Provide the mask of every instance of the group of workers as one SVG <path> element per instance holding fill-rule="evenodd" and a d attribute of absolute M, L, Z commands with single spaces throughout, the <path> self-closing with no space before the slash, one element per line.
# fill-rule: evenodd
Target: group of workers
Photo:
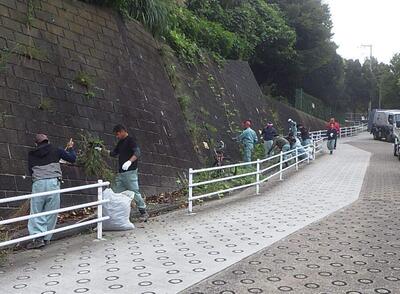
<path fill-rule="evenodd" d="M 288 119 L 288 134 L 286 137 L 278 134 L 277 130 L 274 128 L 273 123 L 269 122 L 267 124 L 261 132 L 265 153 L 265 157 L 267 158 L 274 155 L 274 149 L 284 153 L 284 160 L 286 160 L 288 156 L 288 152 L 291 150 L 298 150 L 298 155 L 300 159 L 306 158 L 307 154 L 306 149 L 313 142 L 308 129 L 303 124 L 297 124 L 293 119 Z M 239 141 L 243 147 L 243 162 L 252 162 L 252 156 L 255 146 L 259 141 L 257 133 L 251 128 L 252 124 L 251 120 L 246 120 L 242 122 L 243 130 L 241 134 L 233 139 Z M 333 150 L 336 149 L 337 137 L 340 131 L 340 126 L 338 122 L 337 123 L 333 117 L 327 124 L 327 147 L 331 154 L 333 154 Z"/>
<path fill-rule="evenodd" d="M 36 193 L 59 190 L 62 177 L 60 162 L 62 160 L 72 163 L 76 162 L 77 156 L 74 147 L 74 143 L 72 139 L 67 143 L 66 148 L 58 148 L 51 144 L 47 134 L 37 134 L 35 137 L 35 149 L 29 152 L 28 157 L 29 172 L 32 178 L 32 193 Z M 145 222 L 149 216 L 146 210 L 146 205 L 139 190 L 138 177 L 138 160 L 140 156 L 140 150 L 136 139 L 133 135 L 129 135 L 127 129 L 122 125 L 117 125 L 113 128 L 113 132 L 119 141 L 113 151 L 103 150 L 99 147 L 94 147 L 95 152 L 102 152 L 113 157 L 118 157 L 118 173 L 112 188 L 115 193 L 119 193 L 128 190 L 134 192 L 133 199 L 139 211 L 141 220 Z M 55 210 L 60 208 L 60 193 L 55 193 L 50 195 L 37 197 L 32 198 L 30 202 L 30 213 L 35 214 Z M 57 213 L 40 216 L 29 219 L 28 228 L 30 235 L 42 234 L 55 228 L 57 220 Z M 26 245 L 26 249 L 32 249 L 41 248 L 47 245 L 52 238 L 52 234 L 48 234 L 36 238 Z"/>
<path fill-rule="evenodd" d="M 58 148 L 51 144 L 46 134 L 36 134 L 35 139 L 36 148 L 28 153 L 28 159 L 29 171 L 32 178 L 32 193 L 36 193 L 59 190 L 62 177 L 60 162 L 62 160 L 72 163 L 76 161 L 77 156 L 74 150 L 74 143 L 72 139 L 67 143 L 66 148 Z M 133 200 L 140 213 L 142 221 L 147 221 L 148 215 L 144 201 L 139 190 L 138 177 L 138 160 L 140 156 L 140 149 L 134 136 L 129 134 L 126 128 L 122 125 L 117 125 L 112 129 L 118 141 L 113 151 L 103 150 L 99 147 L 94 147 L 96 151 L 105 153 L 118 158 L 119 165 L 118 174 L 112 188 L 116 194 L 128 190 L 134 192 Z M 305 148 L 312 143 L 309 131 L 305 126 L 298 124 L 289 118 L 289 134 L 285 137 L 279 134 L 270 121 L 261 132 L 264 143 L 265 157 L 273 156 L 275 149 L 284 152 L 284 159 L 287 166 L 288 151 L 297 149 L 299 158 L 304 158 L 308 155 Z M 243 162 L 250 162 L 255 145 L 259 140 L 255 131 L 251 128 L 252 122 L 246 119 L 243 123 L 243 132 L 236 138 L 243 146 Z M 60 193 L 55 193 L 50 195 L 31 198 L 30 213 L 35 214 L 58 209 L 60 208 Z M 30 235 L 42 234 L 55 228 L 57 220 L 57 213 L 29 218 L 28 228 Z M 327 126 L 328 145 L 331 155 L 336 147 L 337 134 L 340 130 L 339 124 L 332 118 Z M 27 245 L 27 249 L 41 248 L 50 242 L 52 234 L 48 234 L 34 239 Z"/>
<path fill-rule="evenodd" d="M 284 152 L 285 160 L 287 157 L 287 152 L 298 148 L 299 155 L 303 158 L 307 155 L 304 146 L 308 146 L 311 142 L 311 138 L 307 129 L 303 125 L 299 125 L 291 119 L 288 120 L 289 126 L 289 133 L 286 137 L 279 135 L 277 131 L 271 122 L 267 123 L 261 133 L 262 139 L 264 143 L 265 157 L 267 158 L 273 155 L 275 149 Z M 243 162 L 250 162 L 252 159 L 252 154 L 255 146 L 259 141 L 257 134 L 251 127 L 251 120 L 245 120 L 242 124 L 244 130 L 242 132 L 238 137 L 234 138 L 242 144 L 243 148 Z M 298 136 L 298 131 L 300 131 L 300 139 Z"/>

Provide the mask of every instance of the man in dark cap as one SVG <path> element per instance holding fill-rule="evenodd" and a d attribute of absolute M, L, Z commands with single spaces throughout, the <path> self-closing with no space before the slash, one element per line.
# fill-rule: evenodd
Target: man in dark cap
<path fill-rule="evenodd" d="M 61 159 L 72 163 L 76 161 L 76 154 L 73 148 L 74 143 L 71 138 L 67 144 L 66 149 L 58 148 L 49 143 L 47 135 L 38 133 L 35 137 L 35 142 L 36 148 L 28 153 L 28 160 L 29 172 L 32 177 L 32 193 L 37 193 L 51 191 L 60 189 L 60 185 L 62 173 L 59 161 Z M 60 207 L 60 193 L 55 193 L 50 195 L 32 198 L 30 205 L 30 213 L 33 214 L 59 209 Z M 57 213 L 49 215 L 42 216 L 29 219 L 28 226 L 29 234 L 32 235 L 43 233 L 54 229 L 57 221 Z M 50 242 L 52 234 L 39 237 L 34 239 L 27 246 L 28 249 L 41 248 Z"/>
<path fill-rule="evenodd" d="M 119 166 L 118 174 L 115 180 L 115 184 L 113 186 L 113 191 L 116 193 L 120 193 L 127 190 L 134 192 L 133 199 L 135 202 L 140 214 L 140 220 L 147 223 L 149 216 L 146 210 L 146 205 L 141 195 L 138 180 L 138 163 L 141 153 L 135 137 L 133 134 L 129 134 L 125 126 L 118 124 L 113 128 L 113 132 L 119 141 L 113 151 L 109 154 L 114 157 L 118 156 Z"/>

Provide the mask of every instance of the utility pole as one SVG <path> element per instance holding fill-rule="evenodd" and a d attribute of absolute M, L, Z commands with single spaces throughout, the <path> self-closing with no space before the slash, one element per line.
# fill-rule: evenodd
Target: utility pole
<path fill-rule="evenodd" d="M 372 44 L 362 44 L 361 47 L 365 48 L 369 48 L 370 53 L 369 56 L 369 60 L 370 60 L 369 64 L 371 75 L 372 76 L 374 76 L 372 68 L 373 46 Z M 371 95 L 368 108 L 368 112 L 370 112 L 372 107 L 372 95 Z M 379 95 L 378 100 L 378 107 L 381 108 L 381 95 Z M 379 91 L 380 93 L 380 90 Z"/>

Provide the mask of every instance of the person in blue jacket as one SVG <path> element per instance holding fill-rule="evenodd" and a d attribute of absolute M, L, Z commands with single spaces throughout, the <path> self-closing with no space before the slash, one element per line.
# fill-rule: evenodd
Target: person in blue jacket
<path fill-rule="evenodd" d="M 37 193 L 51 191 L 60 189 L 60 184 L 62 176 L 61 167 L 59 161 L 61 159 L 72 163 L 76 161 L 76 154 L 73 149 L 74 143 L 71 138 L 67 145 L 66 149 L 56 147 L 51 144 L 46 134 L 36 134 L 35 141 L 36 148 L 28 153 L 28 164 L 29 172 L 32 177 L 32 194 Z M 60 193 L 55 193 L 50 195 L 32 198 L 30 202 L 30 213 L 35 214 L 48 211 L 55 210 L 60 208 Z M 57 213 L 54 214 L 31 218 L 28 222 L 29 235 L 34 235 L 53 230 L 55 228 L 57 220 Z M 51 241 L 52 234 L 38 237 L 27 244 L 26 249 L 40 248 L 46 245 Z"/>
<path fill-rule="evenodd" d="M 276 129 L 274 128 L 272 123 L 270 121 L 263 130 L 261 134 L 262 134 L 264 142 L 265 157 L 267 158 L 273 155 L 275 155 L 274 154 L 273 150 L 271 150 L 272 144 L 273 146 L 273 140 L 275 136 L 277 133 Z"/>
<path fill-rule="evenodd" d="M 249 120 L 244 120 L 242 124 L 244 130 L 242 132 L 238 137 L 234 138 L 235 139 L 239 141 L 243 146 L 244 151 L 243 156 L 243 161 L 245 162 L 249 162 L 251 161 L 252 153 L 254 149 L 254 145 L 258 142 L 258 138 L 256 133 L 251 127 L 251 121 Z"/>

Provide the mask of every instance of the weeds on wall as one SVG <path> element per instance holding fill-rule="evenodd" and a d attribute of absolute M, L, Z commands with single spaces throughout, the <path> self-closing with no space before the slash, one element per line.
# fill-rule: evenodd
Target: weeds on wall
<path fill-rule="evenodd" d="M 79 71 L 75 77 L 74 80 L 77 84 L 81 85 L 81 86 L 86 88 L 86 92 L 84 93 L 84 97 L 89 100 L 95 98 L 95 93 L 92 89 L 94 85 L 93 77 L 91 76 L 87 73 L 83 71 Z"/>
<path fill-rule="evenodd" d="M 95 93 L 92 91 L 88 91 L 84 93 L 85 98 L 87 99 L 91 99 L 95 98 Z"/>
<path fill-rule="evenodd" d="M 49 61 L 47 54 L 40 48 L 35 45 L 33 39 L 31 35 L 31 28 L 35 18 L 35 12 L 38 7 L 40 3 L 38 0 L 27 0 L 27 8 L 26 19 L 25 23 L 27 31 L 27 35 L 29 36 L 29 40 L 28 45 L 24 44 L 17 44 L 17 47 L 15 49 L 15 53 L 21 56 L 31 59 L 35 59 L 43 61 Z"/>
<path fill-rule="evenodd" d="M 38 107 L 38 109 L 43 111 L 47 111 L 51 112 L 53 109 L 53 105 L 51 100 L 50 99 L 41 97 Z"/>
<path fill-rule="evenodd" d="M 97 178 L 106 180 L 112 182 L 114 181 L 116 175 L 108 165 L 106 161 L 107 152 L 103 141 L 97 137 L 95 137 L 88 133 L 84 133 L 80 135 L 81 141 L 80 148 L 78 156 L 78 164 L 83 166 L 85 172 L 88 176 L 92 176 Z M 95 147 L 99 147 L 102 151 L 95 150 Z"/>
<path fill-rule="evenodd" d="M 187 113 L 188 109 L 189 106 L 192 100 L 190 96 L 188 95 L 182 95 L 178 97 L 178 102 L 180 106 L 183 113 Z"/>
<path fill-rule="evenodd" d="M 39 48 L 34 46 L 33 42 L 32 40 L 32 45 L 27 45 L 18 43 L 12 48 L 4 48 L 0 49 L 0 73 L 7 71 L 7 65 L 14 54 L 24 58 L 19 60 L 23 63 L 25 58 L 27 58 L 31 60 L 34 59 L 42 61 L 49 61 L 47 55 L 44 51 Z"/>
<path fill-rule="evenodd" d="M 13 53 L 13 51 L 7 48 L 3 48 L 1 49 L 0 50 L 0 73 L 5 73 L 7 70 L 7 65 Z"/>
<path fill-rule="evenodd" d="M 26 20 L 25 22 L 27 27 L 30 28 L 32 25 L 34 18 L 35 11 L 38 6 L 38 1 L 34 0 L 28 0 L 27 3 L 27 9 Z"/>
<path fill-rule="evenodd" d="M 93 84 L 93 80 L 91 76 L 85 72 L 83 71 L 79 71 L 75 77 L 74 81 L 80 85 L 89 88 L 87 87 L 91 87 Z"/>
<path fill-rule="evenodd" d="M 17 48 L 13 52 L 23 57 L 25 57 L 29 59 L 34 59 L 42 61 L 49 61 L 47 54 L 42 50 L 34 45 L 32 41 L 32 43 L 30 46 L 22 44 L 17 44 Z"/>

